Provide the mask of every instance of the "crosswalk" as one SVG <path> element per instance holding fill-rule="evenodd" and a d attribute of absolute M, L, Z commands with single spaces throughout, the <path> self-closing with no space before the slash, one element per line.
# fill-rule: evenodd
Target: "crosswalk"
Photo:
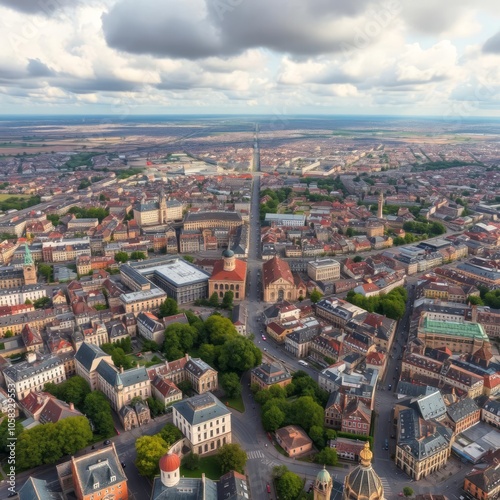
<path fill-rule="evenodd" d="M 253 451 L 248 451 L 247 454 L 248 459 L 260 459 L 264 458 L 264 454 L 260 450 L 257 450 Z"/>
<path fill-rule="evenodd" d="M 387 479 L 379 476 L 383 487 L 384 489 L 384 497 L 387 498 L 391 498 L 392 492 L 391 487 Z"/>

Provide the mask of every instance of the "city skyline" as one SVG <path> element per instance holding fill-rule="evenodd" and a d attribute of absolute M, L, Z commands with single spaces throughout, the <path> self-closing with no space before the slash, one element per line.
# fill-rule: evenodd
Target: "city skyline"
<path fill-rule="evenodd" d="M 0 0 L 0 106 L 3 114 L 106 114 L 123 116 L 157 114 L 264 114 L 278 116 L 301 115 L 386 115 L 431 116 L 466 119 L 477 116 L 495 117 L 500 109 L 500 33 L 497 28 L 500 9 L 495 1 L 483 1 L 480 7 L 468 0 L 441 2 L 438 9 L 429 1 L 409 4 L 396 0 L 374 2 L 370 0 L 356 2 L 294 1 L 199 0 L 159 2 L 155 0 L 142 1 L 140 10 L 131 0 L 96 0 L 89 3 L 60 0 L 52 2 Z"/>

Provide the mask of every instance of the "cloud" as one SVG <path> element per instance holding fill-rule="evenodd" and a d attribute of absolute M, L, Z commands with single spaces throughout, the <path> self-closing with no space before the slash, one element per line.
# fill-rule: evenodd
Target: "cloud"
<path fill-rule="evenodd" d="M 81 0 L 0 0 L 0 5 L 3 5 L 17 11 L 29 14 L 40 14 L 48 16 L 52 15 L 55 12 L 62 10 L 68 6 L 74 6 L 79 3 L 81 3 Z"/>
<path fill-rule="evenodd" d="M 34 77 L 43 77 L 54 76 L 54 71 L 50 69 L 47 65 L 43 63 L 38 59 L 29 59 L 28 62 L 27 69 L 29 76 Z"/>
<path fill-rule="evenodd" d="M 500 32 L 498 32 L 487 40 L 484 44 L 482 48 L 483 52 L 486 53 L 495 53 L 500 54 Z"/>
<path fill-rule="evenodd" d="M 373 24 L 379 35 L 395 13 L 382 6 L 383 20 L 380 14 L 373 20 L 374 11 L 370 6 L 369 0 L 358 0 L 354 2 L 344 0 L 333 3 L 329 0 L 274 0 L 270 2 L 266 0 L 184 0 L 181 4 L 173 0 L 166 0 L 160 9 L 156 0 L 142 0 L 139 9 L 136 0 L 120 0 L 102 16 L 103 31 L 108 44 L 116 49 L 137 54 L 149 54 L 160 57 L 199 59 L 215 56 L 234 56 L 253 48 L 264 48 L 278 52 L 305 56 L 342 51 L 347 44 L 355 44 L 358 37 L 363 35 L 363 29 L 373 29 Z"/>

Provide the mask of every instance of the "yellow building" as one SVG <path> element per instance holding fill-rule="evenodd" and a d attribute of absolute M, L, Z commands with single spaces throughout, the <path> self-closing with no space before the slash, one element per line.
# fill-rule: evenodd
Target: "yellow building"
<path fill-rule="evenodd" d="M 222 299 L 227 291 L 232 291 L 234 295 L 234 300 L 241 300 L 245 299 L 247 264 L 243 261 L 235 258 L 234 252 L 230 250 L 224 250 L 222 259 L 217 261 L 214 265 L 212 274 L 209 280 L 209 298 L 213 293 L 217 293 L 218 297 Z"/>
<path fill-rule="evenodd" d="M 306 294 L 306 286 L 299 277 L 294 277 L 287 262 L 278 257 L 274 257 L 263 264 L 263 287 L 264 301 L 269 302 L 277 302 L 285 300 L 296 301 L 301 297 L 305 298 Z"/>

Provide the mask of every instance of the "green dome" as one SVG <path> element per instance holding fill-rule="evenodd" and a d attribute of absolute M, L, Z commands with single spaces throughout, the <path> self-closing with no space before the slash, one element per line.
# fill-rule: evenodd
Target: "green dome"
<path fill-rule="evenodd" d="M 222 256 L 225 258 L 230 258 L 234 256 L 234 252 L 232 250 L 228 249 L 222 253 Z"/>
<path fill-rule="evenodd" d="M 326 469 L 325 467 L 317 474 L 316 481 L 322 483 L 329 483 L 329 482 L 331 479 L 331 477 L 329 473 Z"/>

